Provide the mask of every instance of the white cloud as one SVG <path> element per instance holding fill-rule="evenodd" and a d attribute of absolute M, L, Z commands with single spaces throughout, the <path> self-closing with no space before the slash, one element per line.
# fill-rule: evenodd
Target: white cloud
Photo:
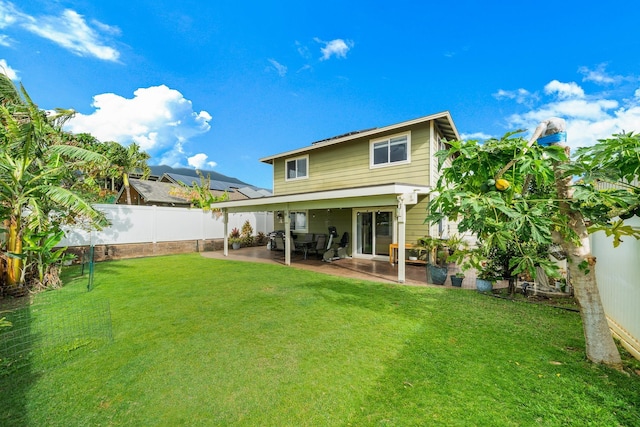
<path fill-rule="evenodd" d="M 0 70 L 2 70 L 7 77 L 12 80 L 18 80 L 18 78 L 17 71 L 10 67 L 7 63 L 5 59 L 0 59 Z"/>
<path fill-rule="evenodd" d="M 593 70 L 586 67 L 580 67 L 578 71 L 584 75 L 583 81 L 589 81 L 593 82 L 597 84 L 604 84 L 604 85 L 617 83 L 624 79 L 622 76 L 613 76 L 609 75 L 606 71 L 606 64 L 600 64 Z"/>
<path fill-rule="evenodd" d="M 199 153 L 187 158 L 188 165 L 189 165 L 197 169 L 214 168 L 218 163 L 211 161 L 207 161 L 208 157 L 205 153 Z"/>
<path fill-rule="evenodd" d="M 13 45 L 13 41 L 9 36 L 5 35 L 0 35 L 0 45 L 7 47 L 11 47 Z"/>
<path fill-rule="evenodd" d="M 562 99 L 571 98 L 580 98 L 584 97 L 584 93 L 583 89 L 574 82 L 566 83 L 559 82 L 558 80 L 553 80 L 547 84 L 544 88 L 545 94 L 550 94 L 557 93 L 558 97 Z"/>
<path fill-rule="evenodd" d="M 519 89 L 511 91 L 500 89 L 492 95 L 498 100 L 503 99 L 511 99 L 515 101 L 520 104 L 529 104 L 534 101 L 539 99 L 538 95 L 534 93 L 530 93 L 527 89 L 519 88 Z"/>
<path fill-rule="evenodd" d="M 463 140 L 484 140 L 492 138 L 492 136 L 487 134 L 483 132 L 474 132 L 476 133 L 472 133 L 466 134 L 464 133 L 459 136 Z"/>
<path fill-rule="evenodd" d="M 287 67 L 286 66 L 281 64 L 274 59 L 268 59 L 268 60 L 271 64 L 273 69 L 275 69 L 278 74 L 282 77 L 286 76 L 287 71 Z"/>
<path fill-rule="evenodd" d="M 328 42 L 322 40 L 318 38 L 314 38 L 315 41 L 324 45 L 321 49 L 322 57 L 319 59 L 322 61 L 330 59 L 333 56 L 340 58 L 345 58 L 350 49 L 353 48 L 354 44 L 352 40 L 335 39 Z"/>
<path fill-rule="evenodd" d="M 532 132 L 539 123 L 552 117 L 560 117 L 566 120 L 568 145 L 573 149 L 593 145 L 597 140 L 610 137 L 614 134 L 622 132 L 640 132 L 640 89 L 635 91 L 635 97 L 629 97 L 628 92 L 626 98 L 614 99 L 604 94 L 591 94 L 587 95 L 581 87 L 574 83 L 564 83 L 554 80 L 545 86 L 545 92 L 549 97 L 543 104 L 522 114 L 514 114 L 508 118 L 508 129 L 526 129 Z"/>
<path fill-rule="evenodd" d="M 194 112 L 191 101 L 186 99 L 179 91 L 161 85 L 135 90 L 133 98 L 127 98 L 111 93 L 101 94 L 94 96 L 92 105 L 96 110 L 88 115 L 78 113 L 67 125 L 66 129 L 75 133 L 90 133 L 101 141 L 116 141 L 127 146 L 131 142 L 136 142 L 155 159 L 160 159 L 159 163 L 174 166 L 184 164 L 186 157 L 182 146 L 192 137 L 208 132 L 210 128 L 209 122 L 212 118 L 207 111 Z"/>
<path fill-rule="evenodd" d="M 108 44 L 108 36 L 119 35 L 120 31 L 117 27 L 107 25 L 93 20 L 89 26 L 83 16 L 72 10 L 66 9 L 58 16 L 48 15 L 35 17 L 21 12 L 13 3 L 0 0 L 0 28 L 7 28 L 13 26 L 18 26 L 30 32 L 55 43 L 79 56 L 88 56 L 108 61 L 118 61 L 120 55 L 118 50 Z"/>
<path fill-rule="evenodd" d="M 307 46 L 302 45 L 299 41 L 296 41 L 295 43 L 297 50 L 301 57 L 305 58 L 306 59 L 311 59 L 311 55 Z"/>

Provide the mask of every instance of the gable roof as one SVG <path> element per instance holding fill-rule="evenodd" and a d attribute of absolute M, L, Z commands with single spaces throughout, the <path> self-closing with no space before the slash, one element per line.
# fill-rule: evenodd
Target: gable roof
<path fill-rule="evenodd" d="M 171 194 L 172 190 L 178 188 L 180 185 L 172 182 L 143 180 L 132 178 L 129 179 L 130 184 L 140 196 L 146 204 L 156 203 L 161 204 L 169 204 L 177 206 L 190 206 L 190 201 L 180 197 Z M 230 201 L 244 200 L 251 197 L 241 192 L 237 191 L 228 191 L 228 196 Z M 226 191 L 210 190 L 214 196 L 222 196 Z M 125 189 L 123 185 L 116 200 L 118 200 Z M 265 197 L 263 194 L 257 197 Z"/>
<path fill-rule="evenodd" d="M 170 194 L 170 190 L 175 187 L 175 184 L 165 182 L 142 180 L 131 178 L 129 181 L 131 186 L 137 191 L 140 196 L 144 199 L 145 203 L 158 203 L 180 205 L 188 206 L 191 204 L 187 200 Z M 125 190 L 123 185 L 119 195 Z"/>
<path fill-rule="evenodd" d="M 342 143 L 364 137 L 372 137 L 378 134 L 434 120 L 446 140 L 459 140 L 460 137 L 449 112 L 445 111 L 439 113 L 379 128 L 372 128 L 364 130 L 350 132 L 340 135 L 315 142 L 310 146 L 266 157 L 259 159 L 264 163 L 273 164 L 275 159 L 297 155 L 321 148 Z"/>
<path fill-rule="evenodd" d="M 198 171 L 206 178 L 210 176 L 210 182 L 209 189 L 214 192 L 229 192 L 230 197 L 233 192 L 238 192 L 250 198 L 270 196 L 272 194 L 270 190 L 254 186 L 238 179 L 224 175 L 214 171 L 183 168 L 174 168 L 163 164 L 158 166 L 150 166 L 151 172 L 149 179 L 159 181 L 177 184 L 181 183 L 190 187 L 192 186 L 193 182 L 200 184 L 200 178 Z"/>

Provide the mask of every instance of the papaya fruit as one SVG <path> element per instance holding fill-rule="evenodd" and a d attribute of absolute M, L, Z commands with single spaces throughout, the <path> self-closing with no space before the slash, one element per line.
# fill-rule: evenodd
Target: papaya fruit
<path fill-rule="evenodd" d="M 505 179 L 501 178 L 497 180 L 496 181 L 495 186 L 499 191 L 503 191 L 507 190 L 510 186 L 511 185 L 510 182 Z"/>

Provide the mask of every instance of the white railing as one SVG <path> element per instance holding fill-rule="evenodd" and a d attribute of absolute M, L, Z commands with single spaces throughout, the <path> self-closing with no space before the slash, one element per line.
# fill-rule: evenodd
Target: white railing
<path fill-rule="evenodd" d="M 195 209 L 168 207 L 102 204 L 94 206 L 99 210 L 104 212 L 112 225 L 100 231 L 88 231 L 77 228 L 66 230 L 66 235 L 59 246 L 80 246 L 109 244 L 152 243 L 168 241 L 197 240 L 224 238 L 224 231 L 223 218 L 210 212 L 204 212 L 200 209 Z M 230 214 L 228 228 L 230 232 L 235 226 L 240 230 L 247 219 L 252 226 L 254 235 L 260 232 L 267 233 L 272 231 L 273 217 L 272 212 L 258 212 L 254 213 L 246 213 Z"/>
<path fill-rule="evenodd" d="M 592 253 L 597 258 L 596 273 L 599 290 L 605 312 L 610 321 L 611 329 L 620 337 L 623 342 L 632 347 L 636 355 L 640 355 L 640 261 L 640 241 L 633 238 L 625 238 L 618 248 L 613 247 L 612 238 L 606 236 L 604 232 L 598 232 L 591 235 Z M 635 217 L 625 221 L 625 225 L 630 225 L 635 228 L 640 227 L 640 218 Z"/>

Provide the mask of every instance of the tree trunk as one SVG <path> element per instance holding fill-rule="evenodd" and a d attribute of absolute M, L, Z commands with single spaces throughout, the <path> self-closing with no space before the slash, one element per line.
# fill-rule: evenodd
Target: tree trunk
<path fill-rule="evenodd" d="M 561 178 L 561 173 L 556 167 L 556 184 L 558 196 L 561 201 L 559 205 L 560 213 L 569 216 L 569 227 L 578 235 L 579 243 L 570 238 L 557 238 L 557 243 L 561 244 L 567 255 L 567 267 L 576 298 L 579 304 L 585 339 L 587 359 L 595 363 L 601 363 L 618 369 L 622 367 L 620 355 L 609 328 L 597 285 L 595 272 L 596 260 L 590 251 L 590 242 L 587 228 L 581 212 L 570 209 L 568 201 L 572 198 L 571 177 Z M 569 148 L 565 147 L 568 158 L 569 154 Z"/>
<path fill-rule="evenodd" d="M 9 255 L 7 257 L 7 272 L 6 270 L 7 277 L 6 282 L 10 293 L 15 291 L 22 278 L 22 259 Z M 20 222 L 14 218 L 12 218 L 9 223 L 7 247 L 7 252 L 10 254 L 22 255 L 22 241 L 20 233 Z"/>
<path fill-rule="evenodd" d="M 123 173 L 123 181 L 125 188 L 127 202 L 128 206 L 132 204 L 130 190 L 130 186 L 128 176 L 129 175 L 125 173 L 124 175 Z"/>

